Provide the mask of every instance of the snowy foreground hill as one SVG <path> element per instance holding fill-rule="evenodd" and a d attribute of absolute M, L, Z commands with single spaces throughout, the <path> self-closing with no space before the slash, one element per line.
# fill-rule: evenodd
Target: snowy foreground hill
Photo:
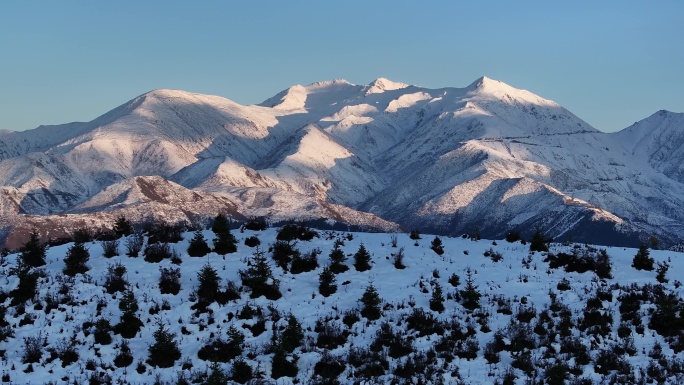
<path fill-rule="evenodd" d="M 555 102 L 484 76 L 467 86 L 430 89 L 380 78 L 365 86 L 337 80 L 292 86 L 258 105 L 244 106 L 221 97 L 174 90 L 156 90 L 140 95 L 90 122 L 39 127 L 25 132 L 0 132 L 0 242 L 11 248 L 18 246 L 32 227 L 43 228 L 55 239 L 80 226 L 104 224 L 121 214 L 138 222 L 153 219 L 195 222 L 214 214 L 219 208 L 239 221 L 256 215 L 273 221 L 326 219 L 386 231 L 417 229 L 451 236 L 478 231 L 489 238 L 503 237 L 510 229 L 529 234 L 536 228 L 560 241 L 570 240 L 630 246 L 656 233 L 664 244 L 677 244 L 684 229 L 684 114 L 662 111 L 612 135 L 599 131 Z"/>
<path fill-rule="evenodd" d="M 290 242 L 299 253 L 299 266 L 285 258 L 273 261 L 272 252 L 279 229 L 271 228 L 261 231 L 232 231 L 237 240 L 237 252 L 191 257 L 187 253 L 190 241 L 200 234 L 211 244 L 216 235 L 210 230 L 183 233 L 180 242 L 170 244 L 161 262 L 147 262 L 143 250 L 138 257 L 125 256 L 129 245 L 135 244 L 135 234 L 118 240 L 118 256 L 104 258 L 102 242 L 85 242 L 90 257 L 87 272 L 66 276 L 64 256 L 78 247 L 72 243 L 48 248 L 45 265 L 29 271 L 40 271 L 35 298 L 17 298 L 19 253 L 2 258 L 2 356 L 1 375 L 3 383 L 73 383 L 160 384 L 244 382 L 252 376 L 257 383 L 381 383 L 544 384 L 655 383 L 680 384 L 684 379 L 684 313 L 679 280 L 684 274 L 682 253 L 650 250 L 663 283 L 656 279 L 657 272 L 632 268 L 637 249 L 610 247 L 604 249 L 580 244 L 550 244 L 550 252 L 530 252 L 530 243 L 440 237 L 444 253 L 439 256 L 431 247 L 435 237 L 423 234 L 416 241 L 404 233 L 354 233 L 321 231 L 311 240 Z M 240 272 L 256 266 L 257 248 L 245 246 L 245 239 L 257 237 L 273 275 L 265 284 L 279 283 L 280 299 L 249 298 L 254 291 L 242 285 Z M 336 246 L 343 251 L 348 269 L 335 275 L 336 291 L 325 298 L 320 292 L 319 279 Z M 180 288 L 177 294 L 160 294 L 160 274 L 178 268 Z M 198 273 L 214 270 L 220 278 L 219 292 L 200 288 Z M 362 244 L 371 257 L 369 270 L 357 271 L 354 257 Z M 117 326 L 127 310 L 143 324 L 129 339 L 122 336 L 135 322 Z M 372 286 L 380 297 L 378 320 L 360 300 L 372 304 Z M 116 290 L 117 276 L 127 282 L 135 301 Z M 566 272 L 562 264 L 575 271 L 591 266 L 596 271 Z M 300 262 L 317 260 L 310 272 Z M 211 298 L 206 306 L 198 306 L 201 298 Z"/>

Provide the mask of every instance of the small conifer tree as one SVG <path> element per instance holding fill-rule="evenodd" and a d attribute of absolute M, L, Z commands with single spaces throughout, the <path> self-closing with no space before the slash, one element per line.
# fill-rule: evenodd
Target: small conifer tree
<path fill-rule="evenodd" d="M 114 361 L 115 366 L 119 368 L 126 367 L 130 366 L 133 362 L 133 356 L 130 348 L 128 342 L 124 339 L 120 344 L 119 352 L 115 358 Z"/>
<path fill-rule="evenodd" d="M 95 343 L 103 345 L 108 345 L 112 342 L 112 338 L 110 334 L 112 329 L 109 321 L 105 318 L 99 318 L 95 323 L 93 332 Z"/>
<path fill-rule="evenodd" d="M 29 239 L 22 248 L 20 257 L 25 265 L 32 267 L 38 267 L 42 266 L 46 264 L 45 259 L 45 254 L 46 250 L 45 246 L 40 241 L 37 231 L 33 230 L 30 235 Z"/>
<path fill-rule="evenodd" d="M 535 251 L 542 252 L 548 251 L 547 241 L 539 228 L 535 232 L 530 242 L 530 251 L 533 252 Z"/>
<path fill-rule="evenodd" d="M 120 322 L 113 327 L 114 332 L 119 334 L 124 338 L 133 338 L 143 325 L 142 321 L 136 316 L 139 306 L 132 290 L 128 289 L 124 293 L 119 303 L 119 308 L 122 312 Z"/>
<path fill-rule="evenodd" d="M 229 378 L 227 374 L 223 371 L 218 363 L 215 362 L 210 366 L 211 372 L 207 378 L 203 383 L 205 385 L 223 385 L 228 383 Z"/>
<path fill-rule="evenodd" d="M 337 291 L 337 286 L 335 282 L 336 280 L 335 275 L 330 268 L 327 266 L 323 268 L 323 269 L 319 276 L 319 293 L 325 297 L 329 296 Z"/>
<path fill-rule="evenodd" d="M 160 321 L 157 329 L 154 334 L 155 343 L 148 348 L 149 355 L 147 362 L 149 365 L 162 368 L 168 368 L 173 366 L 176 360 L 180 359 L 181 353 L 174 338 L 175 336 L 166 329 Z"/>
<path fill-rule="evenodd" d="M 133 228 L 130 222 L 125 216 L 121 215 L 116 219 L 113 229 L 114 233 L 119 237 L 127 236 L 133 233 Z"/>
<path fill-rule="evenodd" d="M 612 268 L 609 254 L 607 252 L 605 249 L 601 249 L 596 257 L 595 266 L 595 271 L 596 275 L 600 278 L 609 279 L 613 277 L 611 272 Z"/>
<path fill-rule="evenodd" d="M 65 266 L 63 270 L 64 275 L 73 276 L 77 274 L 82 274 L 88 271 L 89 267 L 87 263 L 89 259 L 89 251 L 85 247 L 84 243 L 74 243 L 68 250 L 66 256 L 64 260 Z"/>
<path fill-rule="evenodd" d="M 273 278 L 273 274 L 263 251 L 257 249 L 248 264 L 249 266 L 247 270 L 240 270 L 239 272 L 243 285 L 251 289 L 250 298 L 257 298 L 263 295 L 268 299 L 273 300 L 279 299 L 282 295 L 279 290 L 279 282 Z"/>
<path fill-rule="evenodd" d="M 474 310 L 480 307 L 480 302 L 481 294 L 477 291 L 477 287 L 474 283 L 473 275 L 472 271 L 469 267 L 466 271 L 466 285 L 464 289 L 460 291 L 460 293 L 462 300 L 462 304 L 466 309 L 470 310 Z"/>
<path fill-rule="evenodd" d="M 445 310 L 443 292 L 441 287 L 438 282 L 433 282 L 433 290 L 431 298 L 429 302 L 430 309 L 441 313 Z"/>
<path fill-rule="evenodd" d="M 225 255 L 231 253 L 235 253 L 237 250 L 237 240 L 233 234 L 229 230 L 226 232 L 217 233 L 213 241 L 214 251 L 215 252 L 220 255 Z"/>
<path fill-rule="evenodd" d="M 290 314 L 288 317 L 288 323 L 286 328 L 282 333 L 280 338 L 282 347 L 286 352 L 291 353 L 298 347 L 302 344 L 304 338 L 304 334 L 301 325 L 294 315 Z"/>
<path fill-rule="evenodd" d="M 335 274 L 346 272 L 349 268 L 344 263 L 347 258 L 344 253 L 337 244 L 331 251 L 329 255 L 330 263 L 329 267 L 331 271 Z"/>
<path fill-rule="evenodd" d="M 440 255 L 444 254 L 444 251 L 441 239 L 440 238 L 436 236 L 431 243 L 430 247 L 436 254 Z"/>
<path fill-rule="evenodd" d="M 11 273 L 17 276 L 19 280 L 18 286 L 9 293 L 12 298 L 12 306 L 25 303 L 27 300 L 32 299 L 37 295 L 39 273 L 40 269 L 35 269 L 24 263 L 21 258 L 17 260 L 17 266 L 11 270 Z"/>
<path fill-rule="evenodd" d="M 361 244 L 358 251 L 354 254 L 354 266 L 356 270 L 361 272 L 366 271 L 371 269 L 371 265 L 370 263 L 371 257 L 369 253 L 363 244 Z"/>
<path fill-rule="evenodd" d="M 359 301 L 363 306 L 361 310 L 361 315 L 369 320 L 376 320 L 380 318 L 382 314 L 381 306 L 382 300 L 379 295 L 376 288 L 371 284 L 366 289 Z"/>
<path fill-rule="evenodd" d="M 187 250 L 188 255 L 192 257 L 202 257 L 211 252 L 211 250 L 208 245 L 201 231 L 196 231 L 192 240 L 191 240 Z"/>
<path fill-rule="evenodd" d="M 659 283 L 668 283 L 669 280 L 665 277 L 669 269 L 669 264 L 666 262 L 658 262 L 657 266 L 658 266 L 656 270 L 657 274 L 656 278 Z"/>
<path fill-rule="evenodd" d="M 275 349 L 274 355 L 272 359 L 271 378 L 276 379 L 287 376 L 288 377 L 296 377 L 298 372 L 297 361 L 298 363 L 298 356 L 295 355 L 288 361 L 286 352 L 280 344 L 278 344 Z"/>
<path fill-rule="evenodd" d="M 645 244 L 641 244 L 637 253 L 633 259 L 632 267 L 638 270 L 645 270 L 650 271 L 654 270 L 654 263 L 655 263 L 654 259 L 650 256 L 650 252 L 648 248 Z"/>
<path fill-rule="evenodd" d="M 216 300 L 221 280 L 216 270 L 208 262 L 197 274 L 199 285 L 196 292 L 199 304 L 209 305 Z"/>
<path fill-rule="evenodd" d="M 225 215 L 219 213 L 214 220 L 211 228 L 215 235 L 213 242 L 214 250 L 217 254 L 222 255 L 237 252 L 237 240 L 231 232 L 229 222 Z"/>
<path fill-rule="evenodd" d="M 230 226 L 227 218 L 224 214 L 220 213 L 214 218 L 211 229 L 215 234 L 225 233 L 230 232 Z"/>
<path fill-rule="evenodd" d="M 248 382 L 253 379 L 254 375 L 252 367 L 241 357 L 237 357 L 233 362 L 231 370 L 231 374 L 230 378 L 231 380 L 240 384 L 244 384 Z"/>

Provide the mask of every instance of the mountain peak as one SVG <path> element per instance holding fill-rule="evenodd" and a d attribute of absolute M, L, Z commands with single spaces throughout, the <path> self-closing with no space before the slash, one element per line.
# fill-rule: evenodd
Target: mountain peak
<path fill-rule="evenodd" d="M 320 81 L 312 83 L 305 87 L 306 88 L 325 88 L 325 87 L 342 85 L 344 86 L 349 85 L 353 85 L 353 84 L 343 79 L 332 79 L 334 80 Z"/>
<path fill-rule="evenodd" d="M 509 92 L 512 90 L 518 91 L 522 91 L 515 88 L 501 81 L 482 76 L 470 84 L 467 88 L 474 91 L 476 90 L 483 91 L 491 93 L 499 91 L 500 92 Z"/>
<path fill-rule="evenodd" d="M 378 93 L 382 93 L 386 91 L 389 91 L 401 89 L 409 87 L 409 85 L 404 83 L 391 81 L 391 80 L 381 77 L 375 80 L 366 86 L 366 95 Z"/>
<path fill-rule="evenodd" d="M 170 89 L 154 89 L 140 96 L 147 97 L 159 98 L 180 97 L 187 97 L 195 94 L 186 91 Z"/>

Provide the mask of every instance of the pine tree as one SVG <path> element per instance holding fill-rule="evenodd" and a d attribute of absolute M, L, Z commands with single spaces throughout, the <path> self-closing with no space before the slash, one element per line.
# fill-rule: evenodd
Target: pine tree
<path fill-rule="evenodd" d="M 289 353 L 293 352 L 295 348 L 301 346 L 304 336 L 304 334 L 301 325 L 293 314 L 288 315 L 288 325 L 282 333 L 281 338 L 281 345 L 284 350 Z"/>
<path fill-rule="evenodd" d="M 233 234 L 229 230 L 226 232 L 217 233 L 213 241 L 214 251 L 215 252 L 220 255 L 223 255 L 231 253 L 235 253 L 237 250 L 237 240 Z"/>
<path fill-rule="evenodd" d="M 329 255 L 330 263 L 329 268 L 333 273 L 338 274 L 345 272 L 349 269 L 344 263 L 347 259 L 343 251 L 340 249 L 338 245 L 334 245 L 336 246 L 331 251 Z"/>
<path fill-rule="evenodd" d="M 25 303 L 27 300 L 32 299 L 37 295 L 37 291 L 39 274 L 39 270 L 32 268 L 23 261 L 23 259 L 17 259 L 17 266 L 11 270 L 11 273 L 17 276 L 19 280 L 18 286 L 9 293 L 12 298 L 12 306 Z"/>
<path fill-rule="evenodd" d="M 325 297 L 329 296 L 337 291 L 337 286 L 335 282 L 336 280 L 335 275 L 330 268 L 325 266 L 319 276 L 319 293 Z"/>
<path fill-rule="evenodd" d="M 359 301 L 361 302 L 363 306 L 361 310 L 361 315 L 369 320 L 376 320 L 380 318 L 382 314 L 382 311 L 380 305 L 382 304 L 382 300 L 379 295 L 376 288 L 371 284 L 366 289 Z"/>
<path fill-rule="evenodd" d="M 25 265 L 32 267 L 38 267 L 42 266 L 46 264 L 45 259 L 45 254 L 46 248 L 40 241 L 38 233 L 34 230 L 30 235 L 29 239 L 22 248 L 20 257 Z"/>
<path fill-rule="evenodd" d="M 119 334 L 124 338 L 133 338 L 143 325 L 142 321 L 135 314 L 138 310 L 138 304 L 136 299 L 132 290 L 128 289 L 122 297 L 119 303 L 119 308 L 122 312 L 119 324 L 115 325 L 113 329 L 115 333 Z"/>
<path fill-rule="evenodd" d="M 218 363 L 215 362 L 210 366 L 211 372 L 207 378 L 203 383 L 203 385 L 224 385 L 228 383 L 229 377 L 223 371 Z"/>
<path fill-rule="evenodd" d="M 211 228 L 215 235 L 213 242 L 215 252 L 220 255 L 224 255 L 229 253 L 233 253 L 237 251 L 237 240 L 231 232 L 229 222 L 225 215 L 219 213 L 215 218 Z"/>
<path fill-rule="evenodd" d="M 298 363 L 298 356 L 294 355 L 291 361 L 287 359 L 287 355 L 285 350 L 279 344 L 275 349 L 274 355 L 272 359 L 271 378 L 276 379 L 286 376 L 289 377 L 296 377 L 298 372 L 297 361 Z"/>
<path fill-rule="evenodd" d="M 658 266 L 656 270 L 657 274 L 656 278 L 659 283 L 668 283 L 669 280 L 665 277 L 669 269 L 669 264 L 666 262 L 658 262 L 657 266 Z"/>
<path fill-rule="evenodd" d="M 611 272 L 612 268 L 611 264 L 610 257 L 605 249 L 601 249 L 598 254 L 596 258 L 595 265 L 595 270 L 594 270 L 596 274 L 599 278 L 608 279 L 612 278 L 612 274 Z"/>
<path fill-rule="evenodd" d="M 633 259 L 632 267 L 638 270 L 645 270 L 650 271 L 654 270 L 654 263 L 655 263 L 654 259 L 650 256 L 650 252 L 648 248 L 645 244 L 641 244 L 637 253 Z"/>
<path fill-rule="evenodd" d="M 469 267 L 466 271 L 466 285 L 464 289 L 460 291 L 460 293 L 462 300 L 462 304 L 466 309 L 470 310 L 474 310 L 480 307 L 480 302 L 481 294 L 477 291 L 477 287 L 474 284 L 473 274 Z"/>
<path fill-rule="evenodd" d="M 130 222 L 121 214 L 116 220 L 113 229 L 114 233 L 119 237 L 127 236 L 133 233 L 133 228 Z"/>
<path fill-rule="evenodd" d="M 201 231 L 196 231 L 192 240 L 191 240 L 187 250 L 188 255 L 192 257 L 202 257 L 211 252 L 211 250 L 208 245 Z"/>
<path fill-rule="evenodd" d="M 229 341 L 230 349 L 232 353 L 236 357 L 241 355 L 243 350 L 242 349 L 243 344 L 245 340 L 244 336 L 235 326 L 231 325 L 228 330 L 227 333 Z"/>
<path fill-rule="evenodd" d="M 112 328 L 109 321 L 105 318 L 99 318 L 95 323 L 95 327 L 93 332 L 94 338 L 95 343 L 102 345 L 108 345 L 112 342 L 112 338 L 110 334 Z"/>
<path fill-rule="evenodd" d="M 237 357 L 233 362 L 231 370 L 231 374 L 230 378 L 231 380 L 240 384 L 244 384 L 252 380 L 254 376 L 252 367 L 247 363 L 246 363 L 242 357 Z"/>
<path fill-rule="evenodd" d="M 547 241 L 546 240 L 540 229 L 537 229 L 534 234 L 530 242 L 530 251 L 532 252 L 536 251 L 543 252 L 548 251 Z"/>
<path fill-rule="evenodd" d="M 440 238 L 436 236 L 431 243 L 430 247 L 436 254 L 441 255 L 444 253 L 442 242 Z"/>
<path fill-rule="evenodd" d="M 148 348 L 149 355 L 147 362 L 149 365 L 163 368 L 168 368 L 173 366 L 176 360 L 180 359 L 181 353 L 174 338 L 175 336 L 166 329 L 160 321 L 157 329 L 154 333 L 155 343 Z"/>
<path fill-rule="evenodd" d="M 273 274 L 263 251 L 258 249 L 248 263 L 249 266 L 247 270 L 240 270 L 239 273 L 243 285 L 251 288 L 250 298 L 257 298 L 263 295 L 268 299 L 273 300 L 279 299 L 282 295 L 279 290 L 279 282 L 273 278 Z"/>
<path fill-rule="evenodd" d="M 371 269 L 370 261 L 371 257 L 369 253 L 363 244 L 361 244 L 358 251 L 354 254 L 354 266 L 356 270 L 361 272 L 366 271 Z"/>
<path fill-rule="evenodd" d="M 119 303 L 119 309 L 124 313 L 128 312 L 133 313 L 137 312 L 139 308 L 137 301 L 133 292 L 130 288 L 124 292 L 124 293 Z"/>
<path fill-rule="evenodd" d="M 230 232 L 230 226 L 227 217 L 223 214 L 219 213 L 214 219 L 211 229 L 215 234 L 228 233 Z"/>
<path fill-rule="evenodd" d="M 433 290 L 431 298 L 429 302 L 430 309 L 441 313 L 445 310 L 444 303 L 443 305 L 444 299 L 442 289 L 438 282 L 433 282 Z"/>
<path fill-rule="evenodd" d="M 119 368 L 126 367 L 130 366 L 133 361 L 133 356 L 130 349 L 128 342 L 124 339 L 120 345 L 120 351 L 114 359 L 114 365 Z"/>
<path fill-rule="evenodd" d="M 216 300 L 221 280 L 216 270 L 208 262 L 197 274 L 199 285 L 196 292 L 199 303 L 205 305 L 210 304 Z"/>
<path fill-rule="evenodd" d="M 65 266 L 63 270 L 64 275 L 73 276 L 77 274 L 82 274 L 88 271 L 89 267 L 87 263 L 89 259 L 89 251 L 85 247 L 83 243 L 74 243 L 68 250 L 66 256 L 64 260 Z"/>

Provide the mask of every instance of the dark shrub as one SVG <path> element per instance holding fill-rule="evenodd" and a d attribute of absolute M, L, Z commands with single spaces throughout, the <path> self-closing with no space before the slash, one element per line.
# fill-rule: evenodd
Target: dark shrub
<path fill-rule="evenodd" d="M 316 364 L 314 368 L 314 374 L 323 378 L 328 379 L 334 379 L 338 378 L 341 373 L 345 370 L 346 366 L 345 361 L 338 357 L 333 356 L 329 354 L 330 353 L 325 350 L 320 360 Z"/>
<path fill-rule="evenodd" d="M 150 244 L 145 248 L 144 255 L 144 261 L 152 263 L 158 263 L 165 259 L 172 258 L 172 252 L 170 246 L 166 243 L 153 243 L 155 244 Z"/>
<path fill-rule="evenodd" d="M 299 253 L 295 254 L 292 259 L 290 272 L 293 274 L 298 274 L 313 271 L 319 267 L 317 256 L 322 252 L 318 249 L 315 249 L 301 257 Z"/>
<path fill-rule="evenodd" d="M 181 288 L 180 280 L 181 276 L 181 272 L 179 268 L 160 268 L 160 272 L 159 287 L 161 294 L 171 294 L 175 295 L 178 294 Z"/>
<path fill-rule="evenodd" d="M 249 220 L 243 225 L 245 229 L 255 231 L 261 231 L 266 230 L 267 226 L 267 225 L 264 219 L 260 218 L 252 218 Z"/>
<path fill-rule="evenodd" d="M 124 277 L 127 271 L 125 266 L 118 262 L 113 265 L 108 265 L 107 269 L 107 273 L 104 286 L 107 293 L 112 294 L 118 292 L 122 292 L 127 288 L 128 283 Z"/>
<path fill-rule="evenodd" d="M 251 247 L 256 247 L 260 245 L 261 243 L 258 237 L 256 236 L 252 236 L 245 238 L 244 243 L 246 246 Z"/>
<path fill-rule="evenodd" d="M 118 241 L 116 240 L 104 240 L 106 241 L 101 241 L 101 245 L 103 249 L 103 256 L 106 258 L 111 258 L 115 256 L 119 255 L 118 248 Z"/>

